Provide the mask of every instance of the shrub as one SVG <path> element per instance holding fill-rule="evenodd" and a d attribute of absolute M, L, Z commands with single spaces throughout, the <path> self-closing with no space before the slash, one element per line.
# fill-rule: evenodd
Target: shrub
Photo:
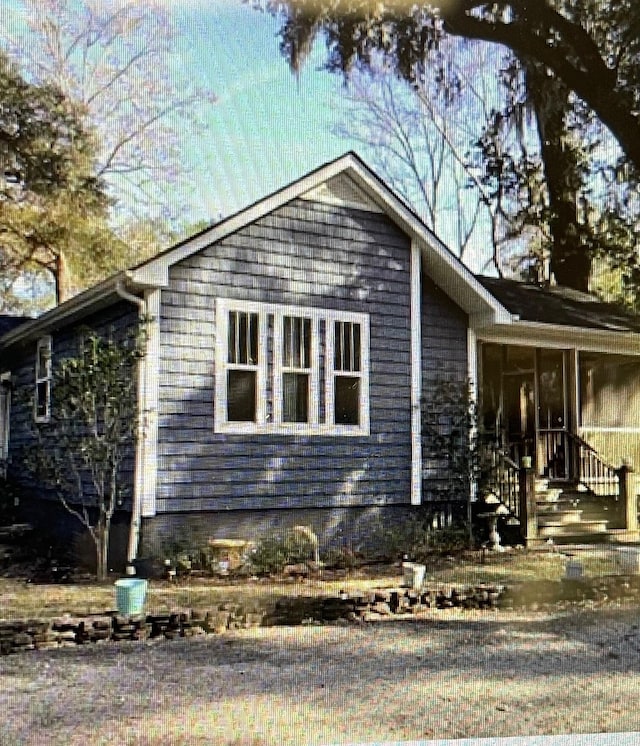
<path fill-rule="evenodd" d="M 357 567 L 359 562 L 359 555 L 351 549 L 347 547 L 329 549 L 323 562 L 327 567 L 340 570 L 351 570 Z"/>
<path fill-rule="evenodd" d="M 255 573 L 262 574 L 274 574 L 282 572 L 286 565 L 301 563 L 315 559 L 317 548 L 317 539 L 311 530 L 304 527 L 296 527 L 278 534 L 268 535 L 260 538 L 249 556 L 249 561 Z"/>
<path fill-rule="evenodd" d="M 371 544 L 377 545 L 379 558 L 388 561 L 397 561 L 406 555 L 412 560 L 421 561 L 436 553 L 448 553 L 461 550 L 469 546 L 469 531 L 467 526 L 462 522 L 446 527 L 434 527 L 434 516 L 427 510 L 423 508 L 414 511 L 403 521 L 390 526 L 380 523 L 374 531 Z"/>

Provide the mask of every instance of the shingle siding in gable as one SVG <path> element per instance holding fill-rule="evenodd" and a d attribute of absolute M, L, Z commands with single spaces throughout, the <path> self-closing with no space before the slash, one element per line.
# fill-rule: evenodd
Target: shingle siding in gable
<path fill-rule="evenodd" d="M 408 503 L 410 499 L 411 440 L 410 429 L 410 315 L 409 240 L 384 215 L 300 200 L 287 205 L 171 268 L 169 287 L 162 292 L 157 506 L 160 511 L 241 509 Z M 370 317 L 370 437 L 228 435 L 214 434 L 213 409 L 214 395 L 215 303 L 217 297 L 365 313 Z M 319 409 L 325 410 L 322 394 Z"/>

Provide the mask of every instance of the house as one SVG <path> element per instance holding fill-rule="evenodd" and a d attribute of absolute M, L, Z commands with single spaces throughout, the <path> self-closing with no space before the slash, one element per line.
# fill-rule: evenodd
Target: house
<path fill-rule="evenodd" d="M 464 510 L 465 496 L 453 492 L 447 453 L 433 459 L 420 411 L 438 407 L 441 381 L 470 383 L 479 398 L 485 429 L 495 432 L 495 454 L 503 483 L 524 458 L 531 458 L 534 474 L 564 483 L 615 502 L 620 500 L 619 467 L 624 456 L 640 455 L 640 321 L 588 296 L 473 275 L 357 156 L 349 153 L 131 270 L 123 271 L 39 317 L 6 332 L 0 339 L 0 374 L 14 401 L 5 405 L 0 424 L 10 475 L 21 480 L 20 453 L 31 437 L 31 421 L 46 420 L 56 400 L 50 384 L 50 363 L 70 353 L 78 325 L 126 329 L 142 314 L 151 319 L 137 390 L 143 414 L 140 435 L 127 465 L 132 497 L 120 516 L 129 558 L 152 553 L 176 535 L 197 531 L 213 537 L 253 537 L 275 526 L 307 524 L 327 539 L 367 536 L 372 520 L 400 521 L 418 505 L 427 505 L 450 517 Z M 25 506 L 30 521 L 52 513 L 46 499 Z M 517 515 L 517 486 L 505 499 Z M 622 529 L 635 529 L 624 517 Z"/>

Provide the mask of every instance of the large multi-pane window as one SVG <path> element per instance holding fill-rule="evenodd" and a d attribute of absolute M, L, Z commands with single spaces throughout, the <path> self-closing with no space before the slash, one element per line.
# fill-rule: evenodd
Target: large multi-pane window
<path fill-rule="evenodd" d="M 298 432 L 312 434 L 368 434 L 368 319 L 367 315 L 258 303 L 247 303 L 222 299 L 217 304 L 218 348 L 216 358 L 216 386 L 215 429 L 220 432 Z"/>

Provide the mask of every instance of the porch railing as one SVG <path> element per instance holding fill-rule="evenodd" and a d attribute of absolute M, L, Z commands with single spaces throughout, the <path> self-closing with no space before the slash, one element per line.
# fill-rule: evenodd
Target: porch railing
<path fill-rule="evenodd" d="M 540 429 L 542 468 L 544 475 L 551 479 L 574 479 L 595 494 L 615 496 L 620 495 L 619 471 L 605 460 L 590 444 L 575 434 L 562 429 Z"/>
<path fill-rule="evenodd" d="M 598 495 L 613 495 L 617 497 L 620 493 L 620 487 L 619 470 L 607 463 L 593 447 L 577 435 L 572 436 L 578 448 L 579 458 L 579 481 L 594 493 Z"/>
<path fill-rule="evenodd" d="M 499 448 L 491 447 L 487 453 L 489 466 L 488 472 L 485 476 L 487 488 L 495 493 L 498 498 L 509 510 L 512 515 L 518 518 L 520 514 L 519 494 L 520 490 L 520 469 L 517 463 L 513 460 Z"/>

